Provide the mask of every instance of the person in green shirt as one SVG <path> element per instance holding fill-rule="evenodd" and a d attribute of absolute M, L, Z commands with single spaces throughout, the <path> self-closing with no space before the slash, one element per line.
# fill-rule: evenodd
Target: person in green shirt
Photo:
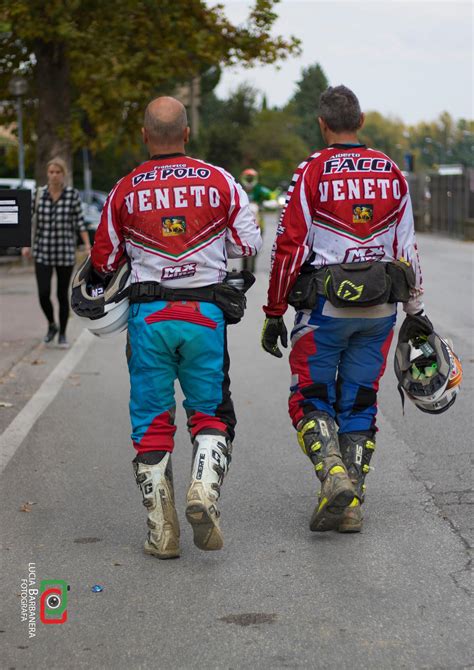
<path fill-rule="evenodd" d="M 255 216 L 257 222 L 263 236 L 264 226 L 264 221 L 261 212 L 264 201 L 272 199 L 273 195 L 271 190 L 259 183 L 259 177 L 258 173 L 255 169 L 247 168 L 241 173 L 239 180 L 249 198 L 251 208 Z M 254 272 L 255 270 L 255 257 L 243 257 L 242 268 Z"/>
<path fill-rule="evenodd" d="M 263 201 L 272 199 L 272 191 L 266 187 L 259 183 L 259 177 L 258 173 L 255 169 L 249 168 L 243 171 L 240 176 L 240 181 L 249 198 L 250 202 L 255 202 L 260 206 L 262 205 Z"/>

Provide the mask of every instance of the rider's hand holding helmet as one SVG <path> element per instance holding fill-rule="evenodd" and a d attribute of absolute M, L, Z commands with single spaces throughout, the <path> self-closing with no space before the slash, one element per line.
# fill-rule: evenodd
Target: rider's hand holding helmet
<path fill-rule="evenodd" d="M 462 366 L 452 348 L 452 344 L 447 338 L 442 338 L 435 332 L 432 324 L 423 311 L 414 315 L 407 315 L 400 329 L 394 363 L 395 371 L 399 384 L 399 388 L 420 410 L 432 414 L 438 414 L 445 411 L 454 404 L 462 378 Z"/>
<path fill-rule="evenodd" d="M 129 259 L 125 256 L 114 274 L 110 275 L 106 278 L 101 278 L 93 268 L 90 255 L 88 256 L 78 269 L 73 279 L 71 297 L 71 308 L 80 319 L 88 330 L 98 337 L 105 337 L 122 331 L 127 328 L 129 305 L 128 294 L 131 276 L 131 269 Z"/>

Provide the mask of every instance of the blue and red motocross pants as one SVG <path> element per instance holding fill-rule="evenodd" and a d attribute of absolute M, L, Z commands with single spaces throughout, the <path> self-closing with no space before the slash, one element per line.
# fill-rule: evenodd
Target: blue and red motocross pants
<path fill-rule="evenodd" d="M 131 304 L 128 323 L 127 357 L 131 384 L 130 401 L 130 411 L 133 445 L 139 453 L 156 450 L 173 451 L 175 428 L 174 422 L 175 410 L 174 383 L 178 379 L 185 397 L 183 404 L 187 414 L 189 431 L 192 437 L 203 430 L 220 431 L 233 440 L 236 421 L 230 392 L 229 367 L 225 319 L 220 308 L 211 303 L 185 301 L 181 302 L 169 302 L 159 300 L 151 302 Z"/>
<path fill-rule="evenodd" d="M 376 432 L 377 394 L 380 379 L 385 370 L 387 356 L 393 336 L 393 329 L 396 319 L 396 305 L 382 305 L 361 310 L 360 308 L 336 309 L 321 295 L 315 309 L 297 312 L 291 338 L 292 349 L 289 357 L 292 376 L 289 414 L 295 427 L 309 413 L 315 410 L 324 411 L 336 420 L 340 432 Z"/>

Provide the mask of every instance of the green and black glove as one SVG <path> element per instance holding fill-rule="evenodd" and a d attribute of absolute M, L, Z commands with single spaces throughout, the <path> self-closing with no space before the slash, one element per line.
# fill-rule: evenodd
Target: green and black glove
<path fill-rule="evenodd" d="M 265 320 L 262 331 L 261 342 L 263 349 L 275 357 L 281 358 L 283 355 L 278 346 L 278 338 L 280 338 L 281 344 L 286 349 L 288 345 L 288 336 L 283 317 L 267 317 Z"/>
<path fill-rule="evenodd" d="M 424 312 L 424 310 L 421 310 L 413 315 L 406 315 L 405 319 L 401 326 L 399 336 L 399 341 L 407 342 L 415 337 L 422 335 L 429 336 L 434 330 L 431 322 Z"/>

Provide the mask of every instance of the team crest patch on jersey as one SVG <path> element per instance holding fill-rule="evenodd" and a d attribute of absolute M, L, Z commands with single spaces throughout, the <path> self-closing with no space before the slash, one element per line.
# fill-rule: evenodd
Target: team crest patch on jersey
<path fill-rule="evenodd" d="M 179 216 L 177 217 L 162 217 L 162 228 L 164 236 L 174 236 L 183 234 L 186 230 L 186 220 L 184 216 Z"/>
<path fill-rule="evenodd" d="M 363 223 L 367 223 L 372 221 L 373 215 L 373 205 L 363 204 L 361 205 L 356 205 L 352 207 L 353 215 L 353 222 L 358 224 Z"/>

